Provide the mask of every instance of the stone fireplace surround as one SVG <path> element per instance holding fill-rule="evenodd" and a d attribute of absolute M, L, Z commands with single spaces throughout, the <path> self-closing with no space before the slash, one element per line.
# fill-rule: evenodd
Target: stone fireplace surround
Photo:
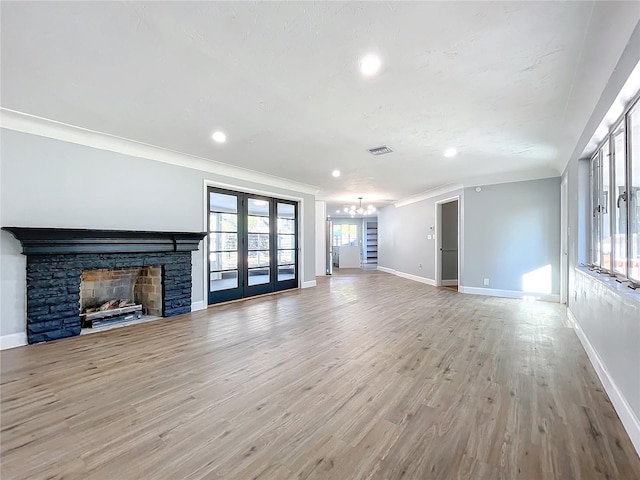
<path fill-rule="evenodd" d="M 82 270 L 162 267 L 162 310 L 164 318 L 191 312 L 191 252 L 198 249 L 198 244 L 207 233 L 175 232 L 155 232 L 14 227 L 2 227 L 22 242 L 23 254 L 27 256 L 26 268 L 27 286 L 27 336 L 29 344 L 58 339 L 80 334 L 80 285 Z"/>

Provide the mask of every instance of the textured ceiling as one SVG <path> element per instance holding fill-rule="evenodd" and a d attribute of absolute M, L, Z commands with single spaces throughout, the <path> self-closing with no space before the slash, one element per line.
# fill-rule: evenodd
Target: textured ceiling
<path fill-rule="evenodd" d="M 357 196 L 379 205 L 442 185 L 518 171 L 535 177 L 560 174 L 640 16 L 640 2 L 319 2 L 2 2 L 1 102 L 2 107 L 318 186 L 322 197 L 337 203 L 355 203 Z M 373 51 L 383 58 L 381 74 L 365 79 L 358 73 L 358 58 Z M 396 152 L 379 158 L 368 154 L 367 148 L 389 144 Z M 227 133 L 227 143 L 219 146 L 210 139 L 214 129 Z M 456 158 L 444 159 L 442 151 L 451 145 L 461 152 Z M 344 172 L 339 179 L 330 176 L 334 167 Z"/>

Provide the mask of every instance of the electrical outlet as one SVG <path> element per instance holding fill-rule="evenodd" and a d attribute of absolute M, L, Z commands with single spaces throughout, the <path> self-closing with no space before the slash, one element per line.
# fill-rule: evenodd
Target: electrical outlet
<path fill-rule="evenodd" d="M 489 278 L 484 278 L 484 286 L 489 286 Z"/>

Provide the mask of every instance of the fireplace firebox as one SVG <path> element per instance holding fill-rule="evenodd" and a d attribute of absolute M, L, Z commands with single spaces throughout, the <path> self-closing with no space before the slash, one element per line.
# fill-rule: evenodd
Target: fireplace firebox
<path fill-rule="evenodd" d="M 27 337 L 30 344 L 72 336 L 81 334 L 81 311 L 102 306 L 101 302 L 117 301 L 125 307 L 126 301 L 135 305 L 136 297 L 151 314 L 168 317 L 191 312 L 191 252 L 196 250 L 205 233 L 177 232 L 155 232 L 9 227 L 2 227 L 22 242 L 23 253 L 27 258 Z M 81 281 L 89 277 L 89 287 L 96 287 L 94 281 L 99 271 L 107 278 L 106 287 L 96 295 L 95 288 L 86 288 L 81 297 Z M 131 286 L 131 279 L 134 273 L 137 278 Z M 105 299 L 109 294 L 115 298 Z M 128 294 L 130 287 L 134 294 Z"/>

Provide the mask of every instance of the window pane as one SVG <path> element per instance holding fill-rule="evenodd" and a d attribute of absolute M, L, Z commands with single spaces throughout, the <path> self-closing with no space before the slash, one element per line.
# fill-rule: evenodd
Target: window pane
<path fill-rule="evenodd" d="M 212 212 L 214 213 L 210 213 L 210 220 L 209 227 L 212 232 L 218 231 L 229 232 L 237 232 L 237 214 L 230 214 L 218 213 Z"/>
<path fill-rule="evenodd" d="M 278 253 L 278 265 L 291 264 L 293 264 L 295 259 L 294 250 L 279 250 Z"/>
<path fill-rule="evenodd" d="M 212 212 L 233 213 L 237 213 L 237 209 L 238 197 L 234 195 L 229 195 L 218 193 L 210 192 L 209 197 L 209 210 Z"/>
<path fill-rule="evenodd" d="M 269 217 L 253 216 L 248 216 L 248 231 L 251 233 L 269 233 Z"/>
<path fill-rule="evenodd" d="M 219 251 L 233 251 L 237 250 L 237 233 L 209 233 L 209 248 L 210 252 Z"/>
<path fill-rule="evenodd" d="M 278 235 L 278 249 L 290 249 L 295 248 L 294 240 L 295 236 L 293 235 Z"/>
<path fill-rule="evenodd" d="M 599 158 L 599 152 L 592 158 L 591 175 L 591 204 L 592 221 L 591 250 L 591 262 L 595 265 L 600 265 L 600 224 L 601 216 L 599 212 L 600 185 L 599 178 L 599 168 L 600 156 Z"/>
<path fill-rule="evenodd" d="M 614 131 L 613 138 L 613 171 L 614 173 L 612 194 L 613 234 L 613 253 L 614 257 L 613 268 L 614 272 L 622 274 L 626 276 L 627 250 L 627 237 L 626 233 L 627 215 L 627 201 L 625 200 L 626 190 L 626 176 L 625 133 L 624 122 L 620 127 Z"/>
<path fill-rule="evenodd" d="M 278 218 L 293 219 L 295 218 L 295 205 L 290 204 L 278 203 L 277 208 L 277 214 Z"/>
<path fill-rule="evenodd" d="M 282 266 L 278 266 L 278 281 L 289 280 L 294 279 L 295 277 L 295 265 L 284 265 Z"/>
<path fill-rule="evenodd" d="M 248 250 L 269 250 L 269 234 L 248 234 Z"/>
<path fill-rule="evenodd" d="M 279 218 L 278 221 L 278 233 L 287 233 L 291 234 L 295 233 L 295 222 L 294 220 L 284 219 Z"/>
<path fill-rule="evenodd" d="M 238 284 L 238 271 L 228 271 L 224 272 L 214 272 L 210 273 L 210 290 L 211 292 L 229 289 L 232 288 L 237 288 Z"/>
<path fill-rule="evenodd" d="M 602 148 L 601 155 L 601 167 L 600 171 L 601 177 L 601 193 L 600 204 L 602 212 L 601 215 L 601 238 L 602 260 L 601 267 L 607 270 L 611 270 L 612 266 L 611 244 L 610 217 L 610 153 L 609 144 L 607 141 Z"/>
<path fill-rule="evenodd" d="M 628 277 L 640 283 L 640 102 L 631 111 L 629 115 L 630 157 L 631 178 L 629 207 L 630 211 L 629 238 L 629 268 Z"/>
<path fill-rule="evenodd" d="M 258 267 L 269 266 L 269 250 L 265 251 L 252 251 L 248 252 L 248 267 Z"/>
<path fill-rule="evenodd" d="M 251 198 L 248 198 L 248 215 L 263 216 L 269 216 L 269 203 L 267 200 Z"/>
<path fill-rule="evenodd" d="M 210 267 L 210 271 L 229 270 L 236 270 L 238 267 L 238 259 L 237 252 L 222 252 L 218 253 L 210 253 L 209 263 Z"/>
<path fill-rule="evenodd" d="M 258 285 L 266 283 L 269 283 L 270 279 L 269 268 L 260 268 L 258 269 L 250 269 L 248 272 L 248 286 Z"/>
<path fill-rule="evenodd" d="M 341 245 L 348 245 L 350 244 L 349 231 L 349 225 L 347 224 L 343 224 L 342 226 L 341 239 Z"/>
<path fill-rule="evenodd" d="M 341 244 L 341 225 L 335 225 L 334 223 L 333 228 L 333 246 L 340 246 Z"/>

